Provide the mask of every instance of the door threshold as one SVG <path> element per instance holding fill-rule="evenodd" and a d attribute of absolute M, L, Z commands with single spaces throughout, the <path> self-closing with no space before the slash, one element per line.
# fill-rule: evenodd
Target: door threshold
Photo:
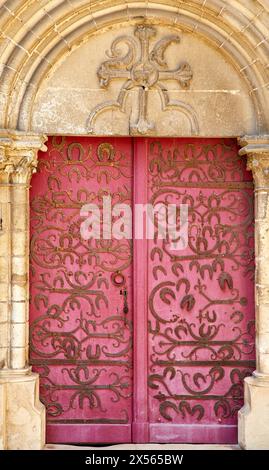
<path fill-rule="evenodd" d="M 98 446 L 89 446 L 87 445 L 83 446 L 79 445 L 59 444 L 46 444 L 44 450 L 93 450 L 97 451 L 104 450 L 116 450 L 114 451 L 123 450 L 183 450 L 187 451 L 198 450 L 240 450 L 239 445 L 235 444 L 234 445 L 230 444 L 169 444 L 123 444 Z"/>

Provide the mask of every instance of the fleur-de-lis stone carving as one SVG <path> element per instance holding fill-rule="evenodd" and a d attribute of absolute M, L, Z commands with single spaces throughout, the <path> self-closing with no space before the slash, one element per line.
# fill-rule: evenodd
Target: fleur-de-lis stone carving
<path fill-rule="evenodd" d="M 131 134 L 149 134 L 154 130 L 155 126 L 154 122 L 150 122 L 147 116 L 148 104 L 148 94 L 149 90 L 154 89 L 158 91 L 161 101 L 162 110 L 176 109 L 186 116 L 190 124 L 191 134 L 198 134 L 198 123 L 194 110 L 190 105 L 178 100 L 171 100 L 166 87 L 163 82 L 167 80 L 176 80 L 179 86 L 184 89 L 189 88 L 193 74 L 189 63 L 181 63 L 175 70 L 170 70 L 165 58 L 165 53 L 168 46 L 172 43 L 179 43 L 181 38 L 177 35 L 167 35 L 158 41 L 150 49 L 150 41 L 155 37 L 157 32 L 156 28 L 143 24 L 135 27 L 134 33 L 136 37 L 128 36 L 119 36 L 112 43 L 109 51 L 106 52 L 108 59 L 101 64 L 97 72 L 100 85 L 103 88 L 107 88 L 112 80 L 119 78 L 126 79 L 120 90 L 117 100 L 112 100 L 106 101 L 96 106 L 92 111 L 88 119 L 87 124 L 89 132 L 93 133 L 95 121 L 98 115 L 105 110 L 116 108 L 126 113 L 126 99 L 129 92 L 137 87 L 138 91 L 138 117 L 136 122 L 129 125 Z M 123 53 L 119 46 L 124 44 L 127 50 Z"/>

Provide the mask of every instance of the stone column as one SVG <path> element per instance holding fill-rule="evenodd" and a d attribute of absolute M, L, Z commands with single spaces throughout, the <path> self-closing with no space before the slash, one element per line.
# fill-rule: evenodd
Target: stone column
<path fill-rule="evenodd" d="M 241 147 L 239 154 L 247 157 L 247 168 L 252 171 L 255 185 L 255 260 L 256 264 L 255 285 L 255 309 L 256 331 L 256 369 L 252 376 L 245 379 L 244 407 L 239 411 L 239 444 L 245 449 L 269 449 L 269 135 L 253 137 L 247 136 L 238 140 Z"/>
<path fill-rule="evenodd" d="M 45 443 L 45 411 L 43 406 L 39 401 L 39 385 L 38 374 L 33 373 L 29 364 L 28 338 L 29 334 L 29 187 L 32 174 L 36 171 L 38 150 L 47 150 L 44 144 L 46 136 L 5 130 L 0 130 L 0 449 L 41 449 Z"/>

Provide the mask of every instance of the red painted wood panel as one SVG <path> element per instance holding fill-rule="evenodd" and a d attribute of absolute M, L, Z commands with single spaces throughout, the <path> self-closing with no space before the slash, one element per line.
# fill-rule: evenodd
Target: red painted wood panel
<path fill-rule="evenodd" d="M 49 140 L 48 153 L 40 155 L 39 173 L 33 176 L 31 194 L 31 261 L 30 346 L 32 367 L 41 374 L 41 397 L 47 408 L 47 442 L 53 442 L 215 442 L 237 442 L 237 413 L 243 403 L 243 379 L 254 369 L 254 305 L 253 190 L 251 177 L 238 153 L 236 140 L 204 139 L 144 139 L 56 137 Z M 82 240 L 80 233 L 80 209 L 84 203 L 92 202 L 101 207 L 102 197 L 110 194 L 114 205 L 119 202 L 131 205 L 164 203 L 187 204 L 189 211 L 189 235 L 187 248 L 178 252 L 172 251 L 168 240 L 133 239 L 133 250 L 131 240 Z M 119 272 L 124 275 L 124 286 L 116 286 L 112 276 Z M 137 219 L 133 216 L 133 234 L 137 227 Z"/>
<path fill-rule="evenodd" d="M 47 153 L 40 156 L 39 172 L 33 176 L 31 194 L 31 353 L 31 361 L 41 378 L 41 397 L 47 408 L 47 442 L 129 442 L 131 438 L 132 408 L 132 263 L 131 240 L 84 240 L 80 233 L 81 222 L 86 219 L 80 217 L 80 210 L 84 203 L 93 203 L 102 208 L 102 198 L 107 195 L 111 196 L 113 206 L 118 202 L 131 204 L 132 194 L 132 160 L 130 140 L 125 139 L 71 138 L 50 138 Z M 113 273 L 119 272 L 125 277 L 124 285 L 120 287 L 113 284 Z M 124 300 L 123 289 L 127 292 L 128 313 L 124 313 Z"/>
<path fill-rule="evenodd" d="M 243 379 L 253 371 L 255 357 L 254 320 L 254 294 L 253 191 L 250 172 L 246 172 L 245 163 L 238 155 L 236 141 L 175 139 L 155 140 L 148 141 L 149 201 L 153 204 L 161 203 L 188 204 L 189 235 L 187 247 L 179 251 L 171 250 L 170 240 L 155 240 L 149 242 L 148 290 L 149 314 L 149 402 L 150 440 L 154 442 L 237 442 L 237 413 L 243 404 Z"/>

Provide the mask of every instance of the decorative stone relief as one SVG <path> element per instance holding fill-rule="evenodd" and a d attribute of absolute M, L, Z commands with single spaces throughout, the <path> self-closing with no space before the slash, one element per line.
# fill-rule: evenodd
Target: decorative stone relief
<path fill-rule="evenodd" d="M 134 34 L 136 38 L 129 36 L 119 36 L 111 43 L 110 51 L 106 52 L 108 59 L 102 62 L 97 72 L 100 88 L 107 88 L 112 80 L 120 78 L 127 78 L 122 86 L 116 100 L 109 100 L 97 105 L 91 112 L 87 122 L 87 127 L 90 133 L 94 133 L 94 123 L 99 114 L 110 109 L 117 108 L 126 113 L 126 102 L 127 96 L 131 90 L 138 88 L 138 101 L 132 105 L 137 107 L 137 113 L 138 117 L 136 122 L 129 122 L 130 134 L 148 134 L 155 130 L 155 124 L 147 118 L 148 100 L 148 91 L 152 89 L 157 90 L 160 98 L 162 111 L 170 109 L 176 109 L 185 115 L 188 119 L 192 134 L 197 134 L 199 129 L 195 111 L 191 106 L 179 100 L 171 100 L 168 92 L 164 83 L 167 80 L 175 80 L 182 89 L 189 88 L 193 75 L 190 65 L 185 62 L 178 65 L 176 69 L 170 71 L 165 56 L 166 50 L 171 43 L 180 43 L 180 37 L 174 34 L 165 36 L 150 47 L 150 42 L 157 34 L 156 28 L 141 23 L 135 27 Z M 126 49 L 125 53 L 117 46 L 124 45 Z"/>

